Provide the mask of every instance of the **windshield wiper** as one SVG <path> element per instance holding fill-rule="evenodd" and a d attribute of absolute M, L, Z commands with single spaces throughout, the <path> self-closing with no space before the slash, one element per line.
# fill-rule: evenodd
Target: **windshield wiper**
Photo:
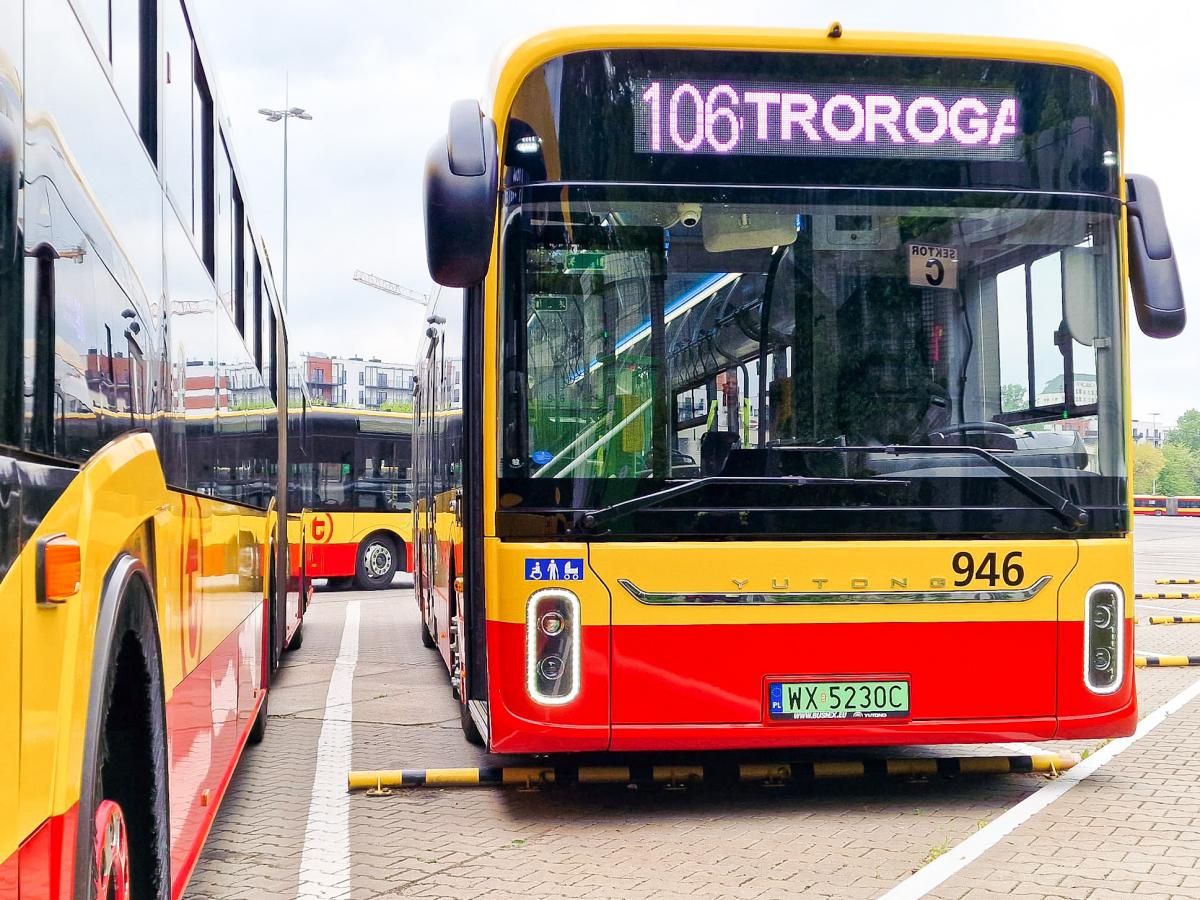
<path fill-rule="evenodd" d="M 1088 511 L 1052 489 L 1006 462 L 993 452 L 983 448 L 967 445 L 936 445 L 930 446 L 914 445 L 848 446 L 795 447 L 785 449 L 808 450 L 815 452 L 865 452 L 898 455 L 944 454 L 949 455 L 965 453 L 983 459 L 1010 478 L 1025 494 L 1041 502 L 1072 527 L 1079 527 L 1087 524 L 1090 518 Z"/>
<path fill-rule="evenodd" d="M 670 499 L 691 493 L 709 485 L 724 485 L 817 486 L 833 485 L 852 486 L 907 485 L 909 480 L 893 478 L 855 478 L 788 476 L 722 476 L 718 475 L 698 478 L 584 513 L 580 519 L 580 524 L 591 531 L 609 521 Z"/>

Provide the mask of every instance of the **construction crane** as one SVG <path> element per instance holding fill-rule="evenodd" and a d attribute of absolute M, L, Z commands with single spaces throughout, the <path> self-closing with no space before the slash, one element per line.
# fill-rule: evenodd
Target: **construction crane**
<path fill-rule="evenodd" d="M 356 270 L 353 275 L 353 280 L 386 293 L 400 297 L 411 302 L 417 303 L 428 309 L 436 299 L 436 295 L 426 295 L 362 270 Z"/>

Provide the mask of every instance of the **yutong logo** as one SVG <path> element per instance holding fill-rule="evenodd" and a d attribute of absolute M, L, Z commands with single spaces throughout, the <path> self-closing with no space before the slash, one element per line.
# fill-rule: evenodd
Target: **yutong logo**
<path fill-rule="evenodd" d="M 815 578 L 799 580 L 794 586 L 790 579 L 771 577 L 770 582 L 770 589 L 776 591 L 784 591 L 795 588 L 826 590 L 834 591 L 847 588 L 851 590 L 866 590 L 871 588 L 891 590 L 918 589 L 939 589 L 947 587 L 947 579 L 940 577 L 930 577 L 926 583 L 921 581 L 895 577 L 877 579 L 873 580 L 865 577 L 853 577 L 840 588 L 837 584 L 830 588 L 831 578 Z M 732 582 L 739 591 L 746 590 L 751 581 L 747 579 L 732 578 Z"/>

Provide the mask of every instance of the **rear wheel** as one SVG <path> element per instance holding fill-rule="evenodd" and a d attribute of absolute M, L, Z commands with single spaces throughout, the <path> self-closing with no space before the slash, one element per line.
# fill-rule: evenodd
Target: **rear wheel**
<path fill-rule="evenodd" d="M 451 629 L 451 658 L 452 662 L 451 673 L 452 694 L 459 703 L 460 725 L 467 741 L 473 745 L 482 746 L 485 742 L 470 713 L 464 674 L 463 657 L 463 644 L 466 634 L 457 593 L 451 595 L 453 611 Z M 452 576 L 451 584 L 455 583 Z"/>
<path fill-rule="evenodd" d="M 256 744 L 261 743 L 265 735 L 268 723 L 268 716 L 269 690 L 264 695 L 259 710 L 248 734 L 247 739 L 249 743 Z"/>
<path fill-rule="evenodd" d="M 425 648 L 430 649 L 436 648 L 436 642 L 431 632 L 425 613 L 423 605 L 419 610 L 421 617 L 421 638 L 422 644 Z"/>
<path fill-rule="evenodd" d="M 303 643 L 304 633 L 303 629 L 305 625 L 302 618 L 298 625 L 285 649 L 288 652 L 294 651 L 300 649 Z"/>
<path fill-rule="evenodd" d="M 377 590 L 389 587 L 397 570 L 398 555 L 394 542 L 387 535 L 371 535 L 359 545 L 356 563 L 355 583 L 361 590 Z"/>
<path fill-rule="evenodd" d="M 85 751 L 91 762 L 84 774 L 80 813 L 77 874 L 78 896 L 94 900 L 149 900 L 169 895 L 169 857 L 167 823 L 165 708 L 160 677 L 161 661 L 149 595 L 144 583 L 135 577 L 130 582 L 113 628 L 113 648 L 107 662 L 101 703 L 92 714 L 98 724 L 93 749 Z"/>

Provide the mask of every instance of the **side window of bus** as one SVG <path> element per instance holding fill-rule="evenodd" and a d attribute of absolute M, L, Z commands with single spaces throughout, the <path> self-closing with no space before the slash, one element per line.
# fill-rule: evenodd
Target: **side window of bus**
<path fill-rule="evenodd" d="M 194 116 L 193 109 L 194 87 L 193 67 L 195 54 L 191 33 L 180 0 L 166 0 L 161 4 L 165 58 L 165 84 L 163 102 L 163 159 L 162 168 L 168 192 L 173 199 L 181 220 L 189 230 L 195 228 L 194 183 Z"/>
<path fill-rule="evenodd" d="M 261 374 L 252 363 L 241 336 L 225 310 L 218 308 L 217 364 L 215 370 L 218 438 L 214 477 L 218 496 L 261 507 L 273 493 L 270 466 L 275 454 L 275 436 L 267 427 L 269 402 Z"/>
<path fill-rule="evenodd" d="M 152 160 L 157 158 L 157 4 L 156 0 L 81 0 L 77 4 L 101 58 L 108 63 L 115 90 L 133 126 L 137 131 Z"/>
<path fill-rule="evenodd" d="M 51 187 L 38 197 L 49 209 L 43 234 L 30 236 L 40 239 L 26 263 L 26 280 L 33 294 L 27 308 L 26 333 L 33 336 L 33 357 L 25 378 L 30 385 L 26 391 L 30 447 L 40 452 L 82 461 L 120 433 L 143 424 L 149 403 L 145 361 L 150 344 L 143 316 L 144 298 L 135 304 L 116 283 Z"/>
<path fill-rule="evenodd" d="M 246 343 L 252 350 L 255 365 L 261 370 L 263 369 L 264 337 L 260 324 L 263 320 L 263 302 L 268 302 L 264 296 L 262 267 L 256 251 L 253 257 L 253 279 L 252 312 L 247 317 L 247 324 Z M 251 329 L 253 321 L 253 334 L 250 333 Z"/>
<path fill-rule="evenodd" d="M 236 324 L 240 325 L 235 297 L 235 287 L 237 268 L 235 270 L 236 242 L 241 229 L 240 199 L 235 196 L 236 191 L 228 151 L 223 137 L 218 134 L 216 138 L 215 157 L 215 207 L 214 280 L 221 303 L 228 309 Z"/>
<path fill-rule="evenodd" d="M 1064 256 L 1061 251 L 1000 272 L 996 277 L 996 336 L 999 358 L 999 411 L 1002 415 L 1049 409 L 1068 411 L 1077 407 L 1091 407 L 1097 400 L 1095 352 L 1093 348 L 1074 339 L 1068 327 L 1065 309 Z"/>

